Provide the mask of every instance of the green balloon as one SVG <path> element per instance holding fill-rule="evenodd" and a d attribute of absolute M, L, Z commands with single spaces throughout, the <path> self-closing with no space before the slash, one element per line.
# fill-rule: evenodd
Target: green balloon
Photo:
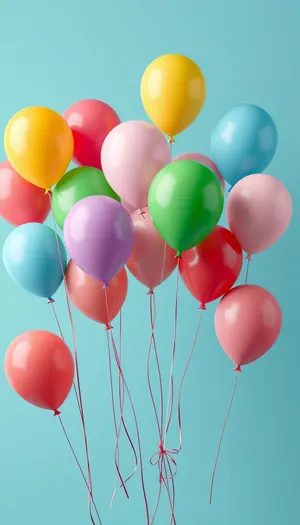
<path fill-rule="evenodd" d="M 114 199 L 120 202 L 120 198 L 113 190 L 108 183 L 102 171 L 96 168 L 90 167 L 77 167 L 67 172 L 57 184 L 53 192 L 52 199 L 52 207 L 55 219 L 60 228 L 63 229 L 64 222 L 67 215 L 71 208 L 80 200 L 89 196 L 98 195 L 106 196 Z"/>
<path fill-rule="evenodd" d="M 169 164 L 159 171 L 153 180 L 149 191 L 148 202 L 149 211 L 156 229 L 169 246 L 176 250 L 178 257 L 184 251 L 196 246 L 209 235 L 217 224 L 223 210 L 224 200 L 222 187 L 216 175 L 207 167 L 195 161 L 189 160 L 179 160 Z"/>

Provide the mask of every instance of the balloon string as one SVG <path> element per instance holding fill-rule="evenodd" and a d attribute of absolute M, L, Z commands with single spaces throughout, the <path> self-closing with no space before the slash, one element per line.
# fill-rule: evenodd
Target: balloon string
<path fill-rule="evenodd" d="M 178 395 L 178 403 L 177 407 L 178 421 L 179 444 L 179 453 L 182 449 L 183 444 L 182 437 L 182 428 L 181 405 L 181 399 L 183 386 L 184 382 L 190 363 L 193 356 L 201 324 L 203 314 L 203 310 L 200 310 L 200 314 L 194 337 L 188 358 L 181 378 Z"/>
<path fill-rule="evenodd" d="M 111 341 L 112 343 L 115 360 L 124 385 L 125 390 L 130 404 L 135 424 L 137 437 L 138 447 L 138 451 L 140 467 L 140 474 L 142 489 L 144 500 L 146 512 L 146 519 L 147 525 L 150 525 L 150 520 L 148 500 L 146 490 L 145 484 L 143 462 L 142 451 L 141 440 L 138 422 L 137 416 L 134 405 L 122 368 L 116 346 L 112 330 L 110 330 Z"/>
<path fill-rule="evenodd" d="M 124 376 L 119 372 L 119 398 L 120 416 L 119 425 L 117 428 L 115 403 L 114 396 L 114 392 L 112 372 L 111 353 L 110 347 L 109 332 L 111 332 L 111 336 L 113 341 L 112 328 L 113 328 L 109 322 L 110 318 L 108 300 L 107 289 L 105 289 L 105 298 L 107 318 L 108 322 L 106 328 L 108 340 L 107 339 L 109 359 L 110 378 L 112 403 L 114 422 L 116 434 L 115 455 L 115 464 L 117 472 L 117 482 L 111 499 L 110 508 L 112 509 L 113 504 L 118 488 L 120 480 L 120 487 L 124 489 L 125 495 L 129 498 L 128 492 L 126 488 L 126 484 L 136 473 L 138 466 L 138 456 L 133 442 L 123 416 L 124 406 Z M 119 444 L 121 428 L 123 428 L 133 453 L 135 462 L 133 471 L 124 481 L 120 472 L 120 453 Z M 121 358 L 122 354 L 121 350 L 122 334 L 122 319 L 120 313 L 120 330 L 119 334 L 120 342 L 120 353 L 118 354 L 115 343 L 113 342 L 113 348 L 117 353 L 120 365 L 121 367 Z"/>
<path fill-rule="evenodd" d="M 246 258 L 247 262 L 246 267 L 245 280 L 245 284 L 248 284 L 249 272 L 250 263 L 252 259 L 251 260 L 251 256 L 248 255 Z"/>
<path fill-rule="evenodd" d="M 164 407 L 163 390 L 162 377 L 159 357 L 157 347 L 155 333 L 155 325 L 157 312 L 155 299 L 154 292 L 149 294 L 149 310 L 150 320 L 151 334 L 150 341 L 148 349 L 147 368 L 147 374 L 148 386 L 155 417 L 158 430 L 159 437 L 159 441 L 162 442 L 163 438 L 162 431 L 163 427 L 164 413 Z M 154 349 L 154 352 L 158 376 L 160 397 L 160 411 L 158 410 L 155 399 L 151 379 L 150 368 L 150 364 L 152 348 Z"/>
<path fill-rule="evenodd" d="M 212 500 L 214 484 L 215 477 L 218 461 L 222 443 L 227 424 L 235 394 L 237 385 L 238 375 L 241 371 L 240 367 L 236 367 L 236 372 L 232 391 L 227 411 L 221 432 L 214 464 L 212 473 L 210 489 L 209 503 L 211 504 Z"/>
<path fill-rule="evenodd" d="M 167 244 L 165 241 L 164 245 L 163 260 L 162 265 L 162 269 L 161 274 L 160 285 L 163 282 L 164 278 L 165 265 L 166 261 Z"/>
<path fill-rule="evenodd" d="M 76 463 L 83 479 L 86 486 L 89 492 L 93 507 L 95 511 L 100 524 L 102 525 L 102 522 L 95 502 L 93 496 L 92 492 L 90 492 L 90 488 L 89 485 L 82 468 L 77 455 L 71 442 L 61 417 L 62 416 L 58 415 L 58 418 L 63 432 Z M 94 520 L 92 514 L 90 510 L 90 515 L 91 521 L 93 525 L 97 525 L 96 524 Z"/>
<path fill-rule="evenodd" d="M 74 355 L 75 367 L 75 372 L 77 384 L 79 404 L 80 411 L 79 409 L 82 425 L 86 460 L 88 477 L 89 492 L 88 503 L 89 511 L 91 508 L 91 494 L 93 494 L 91 468 L 88 442 L 83 403 L 82 397 L 80 377 L 76 335 L 75 330 L 69 297 L 66 279 L 65 274 L 65 269 L 63 264 L 61 251 L 59 242 L 59 238 L 53 209 L 52 204 L 51 192 L 49 192 L 49 197 L 56 241 L 61 269 L 63 277 L 65 295 L 70 322 L 73 342 Z"/>

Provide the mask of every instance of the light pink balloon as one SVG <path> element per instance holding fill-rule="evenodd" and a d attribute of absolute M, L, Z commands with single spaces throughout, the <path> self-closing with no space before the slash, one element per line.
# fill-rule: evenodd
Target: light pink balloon
<path fill-rule="evenodd" d="M 127 204 L 137 209 L 147 206 L 148 202 L 148 194 L 151 183 L 158 171 L 171 162 L 171 152 L 169 144 L 161 132 L 151 124 L 140 121 L 128 121 L 116 126 L 107 136 L 102 147 L 101 158 L 102 168 L 106 178 L 113 189 L 121 198 Z"/>
<path fill-rule="evenodd" d="M 248 364 L 256 360 L 266 353 L 275 343 L 280 333 L 282 322 L 282 317 L 280 308 L 278 303 L 271 293 L 261 287 L 254 285 L 243 285 L 232 289 L 222 298 L 215 313 L 214 323 L 217 337 L 223 349 L 234 363 L 239 366 Z"/>
<path fill-rule="evenodd" d="M 290 223 L 292 215 L 292 199 L 287 189 L 282 182 L 272 176 L 265 174 L 254 174 L 241 179 L 233 188 L 230 193 L 227 201 L 226 214 L 229 227 L 236 237 L 244 251 L 251 255 L 258 253 L 265 250 L 273 244 L 284 234 Z"/>
<path fill-rule="evenodd" d="M 151 290 L 160 284 L 170 276 L 177 264 L 175 257 L 176 251 L 169 247 L 159 235 L 153 224 L 148 208 L 144 208 L 140 215 L 135 211 L 131 216 L 134 226 L 134 247 L 127 262 L 127 267 L 134 277 Z"/>
<path fill-rule="evenodd" d="M 217 167 L 213 161 L 208 157 L 204 155 L 197 153 L 185 153 L 180 155 L 173 159 L 173 161 L 182 160 L 193 160 L 209 168 L 218 178 L 221 184 L 224 193 L 225 187 L 225 182 Z"/>

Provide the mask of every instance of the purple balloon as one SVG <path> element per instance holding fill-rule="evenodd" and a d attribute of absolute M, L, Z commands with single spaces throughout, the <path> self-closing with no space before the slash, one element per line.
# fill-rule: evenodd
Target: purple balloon
<path fill-rule="evenodd" d="M 133 224 L 129 214 L 119 202 L 108 197 L 96 195 L 85 198 L 77 202 L 71 209 L 66 218 L 64 225 L 64 237 L 67 250 L 77 266 L 83 270 L 86 274 L 104 283 L 104 287 L 108 286 L 110 281 L 125 265 L 133 249 L 134 235 Z"/>

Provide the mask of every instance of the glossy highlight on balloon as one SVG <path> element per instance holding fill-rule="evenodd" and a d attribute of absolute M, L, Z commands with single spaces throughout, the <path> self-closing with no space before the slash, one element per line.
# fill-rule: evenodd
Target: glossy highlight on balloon
<path fill-rule="evenodd" d="M 59 236 L 56 237 L 55 231 L 46 225 L 37 223 L 28 223 L 18 227 L 9 234 L 5 241 L 3 248 L 3 261 L 6 271 L 14 282 L 29 292 L 41 297 L 50 298 L 55 294 L 63 280 L 63 273 L 61 267 L 61 263 L 65 269 L 67 262 L 67 257 L 64 245 Z M 60 251 L 59 255 L 57 243 L 59 243 Z"/>
<path fill-rule="evenodd" d="M 224 198 L 221 184 L 215 175 L 210 169 L 195 161 L 189 160 L 179 160 L 169 164 L 157 174 L 151 185 L 149 195 L 149 211 L 156 229 L 167 244 L 177 251 L 179 256 L 184 251 L 196 246 L 209 235 L 216 225 L 222 213 Z"/>
<path fill-rule="evenodd" d="M 282 314 L 278 303 L 272 294 L 260 286 L 254 285 L 243 285 L 232 289 L 222 298 L 215 313 L 214 323 L 217 337 L 222 348 L 236 365 L 241 366 L 251 363 L 264 355 L 275 343 L 279 335 L 282 324 Z"/>
<path fill-rule="evenodd" d="M 277 148 L 278 140 L 278 134 L 276 126 L 271 116 L 262 108 L 252 104 L 243 104 L 232 107 L 223 114 L 211 134 L 211 156 L 221 174 L 230 186 L 234 186 L 239 180 L 253 173 L 261 173 L 268 167 L 274 156 Z"/>
<path fill-rule="evenodd" d="M 75 263 L 83 272 L 97 280 L 102 282 L 104 286 L 108 287 L 110 282 L 125 265 L 132 250 L 134 239 L 133 224 L 130 216 L 119 202 L 108 197 L 96 195 L 82 199 L 73 206 L 65 221 L 64 228 L 64 237 L 67 249 Z"/>
<path fill-rule="evenodd" d="M 80 200 L 86 197 L 94 195 L 102 195 L 121 201 L 118 196 L 109 185 L 102 171 L 96 168 L 88 167 L 77 167 L 67 172 L 58 183 L 55 188 L 52 195 L 52 207 L 55 219 L 60 228 L 63 229 L 64 222 L 67 215 L 73 206 Z"/>
<path fill-rule="evenodd" d="M 15 338 L 9 346 L 5 356 L 5 372 L 8 382 L 18 395 L 31 404 L 43 409 L 54 411 L 55 415 L 60 414 L 58 410 L 66 399 L 71 389 L 74 377 L 74 364 L 71 352 L 66 344 L 61 338 L 54 334 L 47 331 L 37 330 L 33 330 L 24 333 Z"/>
<path fill-rule="evenodd" d="M 6 127 L 4 137 L 4 145 L 6 154 L 9 161 L 18 174 L 29 182 L 37 186 L 48 190 L 59 181 L 67 169 L 72 158 L 74 145 L 72 132 L 64 118 L 54 111 L 48 108 L 36 106 L 32 106 L 24 109 L 18 112 L 11 118 Z"/>
<path fill-rule="evenodd" d="M 140 121 L 129 121 L 121 124 L 113 129 L 109 134 L 105 140 L 102 149 L 101 158 L 103 170 L 108 183 L 121 198 L 125 202 L 136 209 L 142 208 L 148 205 L 148 194 L 151 183 L 157 172 L 171 161 L 171 153 L 170 146 L 165 138 L 160 131 L 151 124 Z"/>
<path fill-rule="evenodd" d="M 35 186 L 24 179 L 16 172 L 8 161 L 0 162 L 0 215 L 8 222 L 16 226 L 31 222 L 36 222 L 43 223 L 46 219 L 49 213 L 51 207 L 49 197 L 42 188 Z"/>
<path fill-rule="evenodd" d="M 75 264 L 73 260 L 70 260 L 65 273 L 69 296 L 73 304 L 79 310 L 87 317 L 102 324 L 108 326 L 119 313 L 126 299 L 128 287 L 128 280 L 126 271 L 123 267 L 118 274 L 109 281 L 109 287 L 105 290 L 102 283 L 86 274 Z"/>
<path fill-rule="evenodd" d="M 198 65 L 189 58 L 185 56 L 177 54 L 167 54 L 157 58 L 146 68 L 141 81 L 141 97 L 144 108 L 146 112 L 155 125 L 172 140 L 177 135 L 189 127 L 199 114 L 203 106 L 206 95 L 206 88 L 204 76 Z"/>
<path fill-rule="evenodd" d="M 67 109 L 63 115 L 72 131 L 74 140 L 74 149 L 73 160 L 77 165 L 93 167 L 102 170 L 101 159 L 101 152 L 103 143 L 106 137 L 112 129 L 120 123 L 120 119 L 114 109 L 103 101 L 92 99 L 84 99 L 73 104 Z"/>
<path fill-rule="evenodd" d="M 246 177 L 237 183 L 230 193 L 227 201 L 226 210 L 227 221 L 231 230 L 235 235 L 244 251 L 249 255 L 253 255 L 264 251 L 280 239 L 287 229 L 290 223 L 292 216 L 292 199 L 287 189 L 282 182 L 270 175 L 264 174 L 254 174 Z"/>
<path fill-rule="evenodd" d="M 168 278 L 175 269 L 177 262 L 175 257 L 176 251 L 168 246 L 164 240 L 160 236 L 153 224 L 148 208 L 143 208 L 140 214 L 136 212 L 131 215 L 134 228 L 134 246 L 131 254 L 127 262 L 127 267 L 134 277 L 151 290 L 152 290 Z"/>
<path fill-rule="evenodd" d="M 226 293 L 234 284 L 238 278 L 242 269 L 243 259 L 242 250 L 237 240 L 231 231 L 221 226 L 216 226 L 210 235 L 203 241 L 192 249 L 184 252 L 182 257 L 179 262 L 179 270 L 184 283 L 190 292 L 200 303 L 202 309 L 205 309 L 207 303 L 214 301 Z"/>

